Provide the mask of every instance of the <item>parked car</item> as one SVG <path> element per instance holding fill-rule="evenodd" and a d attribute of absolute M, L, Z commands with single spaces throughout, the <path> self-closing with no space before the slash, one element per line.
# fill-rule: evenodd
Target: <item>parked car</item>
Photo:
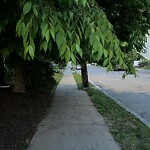
<path fill-rule="evenodd" d="M 76 67 L 76 70 L 81 70 L 81 67 L 79 63 Z"/>

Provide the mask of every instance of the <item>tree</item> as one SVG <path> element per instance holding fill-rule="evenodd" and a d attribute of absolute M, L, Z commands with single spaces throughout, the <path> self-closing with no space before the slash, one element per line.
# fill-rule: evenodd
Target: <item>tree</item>
<path fill-rule="evenodd" d="M 134 60 L 138 59 L 137 58 L 137 57 L 141 57 L 139 52 L 144 52 L 145 50 L 146 34 L 148 34 L 148 29 L 150 29 L 150 1 L 146 0 L 137 0 L 139 1 L 131 0 L 126 0 L 128 1 L 120 0 L 121 1 L 115 0 L 96 0 L 107 16 L 109 21 L 111 22 L 114 28 L 114 31 L 117 36 L 122 43 L 122 44 L 121 48 L 124 53 L 125 57 L 124 56 L 124 61 L 127 65 L 129 67 L 125 69 L 125 74 L 123 75 L 130 74 L 135 74 L 135 72 L 133 66 Z M 98 62 L 103 66 L 103 61 L 106 59 L 102 59 Z M 116 64 L 119 64 L 117 62 L 113 61 L 113 63 L 112 61 L 114 68 Z M 87 59 L 88 54 L 86 54 L 86 60 L 90 61 L 89 56 Z"/>
<path fill-rule="evenodd" d="M 2 47 L 1 52 L 3 56 L 7 53 L 9 56 L 13 56 L 14 60 L 26 60 L 30 61 L 36 56 L 35 54 L 41 51 L 48 52 L 52 52 L 56 50 L 52 48 L 55 43 L 57 45 L 57 54 L 61 60 L 65 60 L 67 64 L 67 62 L 71 59 L 75 64 L 77 59 L 78 60 L 82 61 L 85 67 L 86 56 L 87 52 L 89 58 L 98 61 L 102 60 L 104 66 L 106 66 L 109 71 L 113 66 L 113 62 L 120 64 L 121 67 L 127 70 L 128 66 L 125 64 L 124 59 L 126 52 L 123 53 L 120 47 L 122 44 L 113 32 L 113 28 L 111 24 L 108 20 L 103 10 L 94 1 L 80 0 L 82 1 L 74 0 L 53 0 L 49 1 L 45 0 L 22 0 L 18 3 L 17 1 L 13 2 L 9 0 L 2 0 L 0 7 L 3 9 L 0 9 L 0 14 L 9 14 L 4 18 L 0 18 L 0 39 Z M 24 92 L 24 77 L 23 64 L 25 63 L 16 62 L 16 79 L 14 91 L 20 92 Z M 21 82 L 20 86 L 16 85 Z M 17 73 L 20 74 L 17 78 Z M 17 79 L 22 80 L 17 82 Z"/>
<path fill-rule="evenodd" d="M 15 31 L 17 22 L 20 17 L 19 13 L 22 11 L 18 8 L 18 6 L 17 2 L 13 2 L 8 0 L 6 1 L 0 1 L 0 42 L 0 54 L 4 57 L 6 57 L 11 63 L 15 70 L 15 74 L 13 91 L 22 93 L 25 92 L 26 83 L 25 80 L 25 72 L 24 68 L 26 67 L 24 65 L 25 63 L 23 59 L 22 60 L 23 52 L 22 40 L 16 36 L 16 32 Z"/>
<path fill-rule="evenodd" d="M 118 1 L 119 0 L 97 0 L 98 3 L 100 7 L 102 7 L 106 14 L 110 22 L 113 24 L 115 33 L 120 40 L 122 41 L 126 41 L 128 44 L 128 45 L 125 50 L 129 52 L 133 50 L 134 49 L 138 52 L 143 52 L 144 50 L 146 39 L 146 34 L 148 34 L 148 30 L 150 29 L 150 1 L 148 0 L 125 0 L 127 1 L 122 0 Z"/>

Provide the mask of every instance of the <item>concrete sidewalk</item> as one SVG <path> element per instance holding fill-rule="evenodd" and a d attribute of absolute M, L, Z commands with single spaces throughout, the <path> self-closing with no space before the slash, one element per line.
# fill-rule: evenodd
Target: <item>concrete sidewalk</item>
<path fill-rule="evenodd" d="M 28 150 L 120 150 L 120 146 L 116 143 L 111 134 L 101 115 L 97 111 L 95 107 L 92 104 L 88 96 L 85 91 L 78 90 L 75 81 L 71 72 L 70 68 L 67 68 L 61 81 L 56 90 L 53 103 L 46 117 L 39 125 L 38 130 L 35 134 L 29 146 Z"/>

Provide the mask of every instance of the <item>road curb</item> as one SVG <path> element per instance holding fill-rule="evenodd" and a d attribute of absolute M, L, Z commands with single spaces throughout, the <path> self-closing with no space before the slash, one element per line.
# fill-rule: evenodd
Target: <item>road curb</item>
<path fill-rule="evenodd" d="M 101 91 L 106 95 L 111 98 L 119 105 L 132 114 L 142 122 L 149 127 L 150 127 L 150 122 L 149 122 L 135 112 L 130 109 L 126 106 L 120 102 L 115 99 L 117 98 L 115 98 L 109 94 L 101 87 L 101 88 L 95 84 L 95 83 L 90 80 L 89 81 L 90 83 L 94 85 L 97 89 Z"/>

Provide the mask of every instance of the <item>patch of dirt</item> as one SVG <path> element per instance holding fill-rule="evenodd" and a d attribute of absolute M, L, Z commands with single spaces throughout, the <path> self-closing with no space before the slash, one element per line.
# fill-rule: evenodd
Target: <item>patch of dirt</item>
<path fill-rule="evenodd" d="M 39 91 L 31 90 L 24 94 L 19 94 L 11 92 L 11 89 L 0 89 L 0 150 L 25 150 L 29 142 L 37 129 L 37 125 L 42 121 L 46 114 L 47 110 L 52 102 L 52 95 Z"/>

